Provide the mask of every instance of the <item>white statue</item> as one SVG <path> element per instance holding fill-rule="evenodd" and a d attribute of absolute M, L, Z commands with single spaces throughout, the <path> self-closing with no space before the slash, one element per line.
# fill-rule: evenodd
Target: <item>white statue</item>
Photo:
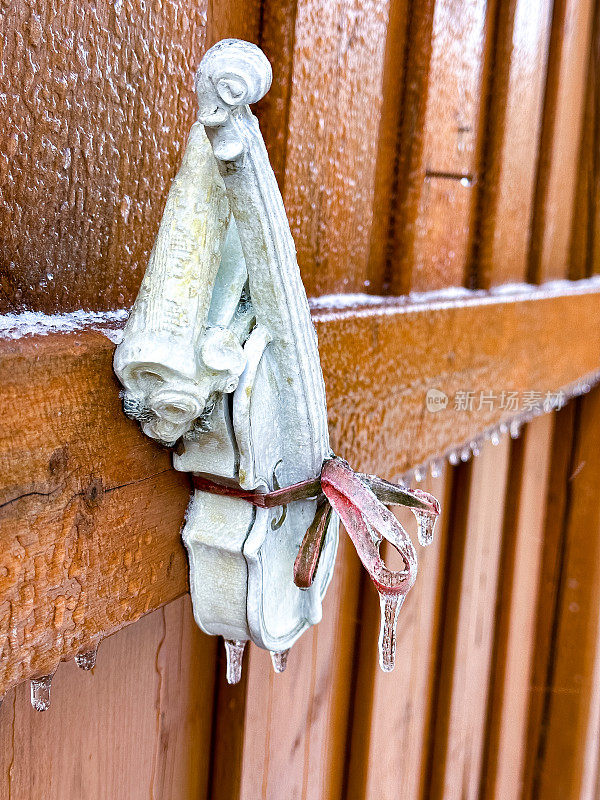
<path fill-rule="evenodd" d="M 196 77 L 200 116 L 192 128 L 180 170 L 173 182 L 145 277 L 114 359 L 114 368 L 124 387 L 124 409 L 153 438 L 175 447 L 174 468 L 195 474 L 195 486 L 182 534 L 189 556 L 191 594 L 196 622 L 205 632 L 226 638 L 229 682 L 240 680 L 242 650 L 248 639 L 271 651 L 276 672 L 284 669 L 288 650 L 307 627 L 320 621 L 322 599 L 332 576 L 338 541 L 338 516 L 330 510 L 346 480 L 344 461 L 331 459 L 324 388 L 315 334 L 284 207 L 257 122 L 248 106 L 262 98 L 271 84 L 271 67 L 261 50 L 248 42 L 224 39 L 205 54 Z M 382 596 L 384 669 L 393 667 L 395 618 L 416 573 L 416 554 L 402 528 L 379 511 L 372 520 L 352 533 L 352 518 L 344 521 Z M 406 571 L 391 574 L 377 558 L 381 536 L 391 539 L 405 557 Z M 405 502 L 410 492 L 349 472 L 376 504 L 372 491 L 384 485 L 385 502 Z M 423 522 L 437 513 L 428 495 L 413 492 L 409 501 Z M 320 486 L 324 463 L 330 463 L 329 479 Z M 378 520 L 387 530 L 377 533 Z M 303 491 L 288 492 L 299 483 Z"/>

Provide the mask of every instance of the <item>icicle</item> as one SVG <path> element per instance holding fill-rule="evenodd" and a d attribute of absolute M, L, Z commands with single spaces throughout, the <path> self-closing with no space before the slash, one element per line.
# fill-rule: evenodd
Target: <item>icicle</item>
<path fill-rule="evenodd" d="M 379 592 L 381 613 L 381 620 L 379 638 L 379 654 L 380 666 L 383 671 L 388 672 L 393 670 L 395 663 L 396 639 L 396 629 L 399 612 L 406 596 L 401 594 L 398 595 L 386 594 Z"/>
<path fill-rule="evenodd" d="M 474 440 L 470 442 L 470 447 L 472 454 L 474 457 L 478 457 L 480 454 L 480 448 L 478 440 Z"/>
<path fill-rule="evenodd" d="M 457 451 L 453 451 L 449 454 L 448 459 L 449 463 L 453 466 L 457 466 L 460 461 L 460 456 L 458 452 Z"/>
<path fill-rule="evenodd" d="M 287 662 L 289 653 L 289 649 L 282 651 L 271 651 L 271 658 L 273 666 L 274 671 L 279 674 L 284 672 L 287 666 Z"/>
<path fill-rule="evenodd" d="M 86 650 L 83 650 L 76 654 L 75 659 L 77 666 L 85 671 L 93 669 L 96 663 L 96 660 L 99 643 Z"/>
<path fill-rule="evenodd" d="M 443 459 L 437 459 L 432 461 L 430 467 L 430 471 L 431 477 L 435 479 L 440 477 L 442 473 L 443 469 Z"/>
<path fill-rule="evenodd" d="M 491 434 L 490 436 L 490 440 L 493 446 L 498 446 L 500 443 L 500 434 L 499 430 L 495 429 Z"/>
<path fill-rule="evenodd" d="M 226 679 L 229 684 L 236 684 L 241 680 L 242 670 L 242 660 L 246 641 L 224 639 L 224 643 L 226 652 Z"/>
<path fill-rule="evenodd" d="M 411 508 L 417 520 L 418 525 L 417 534 L 418 541 L 421 546 L 427 546 L 431 544 L 433 537 L 434 529 L 437 517 L 432 514 L 416 508 Z"/>
<path fill-rule="evenodd" d="M 414 475 L 415 481 L 419 483 L 423 481 L 426 475 L 426 470 L 422 467 L 417 467 L 414 471 Z"/>
<path fill-rule="evenodd" d="M 520 435 L 521 429 L 521 423 L 518 419 L 511 421 L 510 428 L 510 435 L 512 439 L 518 439 Z"/>
<path fill-rule="evenodd" d="M 407 488 L 412 484 L 414 476 L 414 470 L 409 470 L 408 472 L 404 473 L 400 479 L 400 484 Z"/>
<path fill-rule="evenodd" d="M 31 703 L 34 709 L 41 712 L 47 710 L 50 706 L 50 700 L 51 684 L 54 673 L 48 675 L 42 676 L 31 680 L 30 684 L 31 696 Z"/>
<path fill-rule="evenodd" d="M 466 446 L 461 450 L 460 454 L 460 458 L 463 463 L 465 463 L 469 461 L 472 455 L 470 447 Z"/>

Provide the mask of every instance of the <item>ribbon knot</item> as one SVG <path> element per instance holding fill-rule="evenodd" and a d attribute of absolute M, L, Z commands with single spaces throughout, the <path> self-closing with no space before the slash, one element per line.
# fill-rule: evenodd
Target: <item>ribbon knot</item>
<path fill-rule="evenodd" d="M 384 671 L 390 671 L 394 666 L 396 643 L 395 630 L 400 609 L 417 576 L 417 555 L 409 535 L 387 506 L 400 505 L 410 508 L 418 522 L 418 542 L 425 546 L 431 543 L 435 522 L 440 512 L 439 502 L 430 494 L 420 490 L 412 490 L 371 475 L 354 472 L 345 460 L 335 456 L 324 461 L 320 477 L 270 492 L 250 491 L 216 482 L 206 477 L 195 475 L 193 481 L 196 489 L 243 499 L 259 507 L 271 508 L 302 499 L 317 498 L 317 506 L 315 516 L 304 537 L 294 564 L 294 582 L 299 588 L 307 589 L 312 585 L 323 546 L 332 509 L 338 514 L 359 556 L 380 597 L 381 623 L 379 638 L 380 664 Z M 379 552 L 383 539 L 387 540 L 399 553 L 404 563 L 404 569 L 395 571 L 387 568 Z"/>

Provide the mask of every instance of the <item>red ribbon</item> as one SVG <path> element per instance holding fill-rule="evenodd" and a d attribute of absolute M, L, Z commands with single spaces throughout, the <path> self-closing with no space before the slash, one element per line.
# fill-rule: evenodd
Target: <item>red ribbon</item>
<path fill-rule="evenodd" d="M 355 473 L 344 460 L 334 457 L 324 461 L 320 477 L 270 492 L 250 491 L 242 489 L 238 486 L 226 485 L 202 476 L 193 476 L 193 484 L 197 490 L 238 498 L 262 508 L 271 508 L 302 499 L 317 498 L 317 508 L 314 520 L 307 531 L 298 553 L 294 567 L 294 581 L 300 588 L 308 588 L 313 582 L 324 541 L 332 508 L 337 512 L 365 568 L 380 594 L 403 599 L 414 583 L 417 571 L 417 557 L 410 537 L 384 503 L 409 506 L 422 524 L 424 518 L 435 520 L 440 511 L 438 502 L 431 494 L 418 490 L 410 490 L 374 477 Z M 406 567 L 400 571 L 388 570 L 379 553 L 379 546 L 383 538 L 398 550 Z"/>

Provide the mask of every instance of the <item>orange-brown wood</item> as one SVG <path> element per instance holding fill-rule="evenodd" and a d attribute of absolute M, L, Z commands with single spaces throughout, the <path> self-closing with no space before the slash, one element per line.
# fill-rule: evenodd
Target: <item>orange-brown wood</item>
<path fill-rule="evenodd" d="M 581 133 L 584 114 L 585 86 L 593 18 L 594 0 L 556 0 L 554 7 L 540 154 L 538 166 L 528 277 L 533 282 L 565 277 L 568 273 L 568 261 Z"/>
<path fill-rule="evenodd" d="M 512 443 L 507 495 L 504 507 L 504 522 L 495 625 L 494 659 L 487 725 L 487 751 L 482 778 L 482 798 L 517 799 L 522 797 L 523 771 L 529 703 L 529 683 L 534 647 L 535 619 L 544 531 L 544 518 L 552 437 L 553 415 L 546 415 L 529 424 L 520 440 Z"/>
<path fill-rule="evenodd" d="M 576 279 L 600 272 L 600 7 L 596 6 L 590 51 L 587 78 L 587 95 L 578 174 L 576 180 L 575 208 L 571 238 L 571 258 L 569 278 Z"/>
<path fill-rule="evenodd" d="M 258 35 L 259 1 L 227 0 L 217 3 L 168 0 L 162 3 L 54 0 L 17 1 L 0 17 L 1 69 L 0 200 L 0 312 L 26 307 L 51 312 L 79 309 L 106 309 L 130 305 L 136 295 L 161 216 L 168 186 L 178 167 L 187 133 L 196 115 L 192 76 L 206 48 L 224 35 L 256 40 Z"/>
<path fill-rule="evenodd" d="M 443 583 L 444 557 L 446 551 L 447 513 L 450 481 L 444 476 L 437 479 L 428 479 L 421 487 L 435 494 L 442 504 L 442 515 L 436 527 L 434 543 L 426 549 L 418 548 L 419 578 L 404 603 L 398 625 L 396 665 L 391 676 L 380 671 L 378 664 L 377 643 L 380 617 L 378 597 L 367 579 L 359 615 L 361 635 L 353 707 L 351 747 L 348 760 L 347 800 L 361 800 L 366 797 L 382 800 L 413 800 L 419 796 L 423 773 L 427 763 L 427 745 L 430 715 L 430 701 L 435 679 L 436 657 L 439 629 L 439 615 Z M 414 520 L 406 518 L 407 530 L 414 531 Z"/>
<path fill-rule="evenodd" d="M 470 475 L 459 487 L 459 494 L 454 497 L 456 529 L 450 528 L 449 574 L 444 618 L 442 654 L 435 712 L 434 744 L 430 766 L 430 782 L 425 796 L 447 800 L 479 797 L 479 782 L 483 755 L 489 678 L 493 646 L 494 619 L 503 523 L 503 505 L 506 486 L 509 446 L 504 440 L 497 450 L 488 443 L 470 470 Z"/>
<path fill-rule="evenodd" d="M 355 645 L 360 563 L 344 531 L 340 531 L 341 540 L 336 573 L 325 600 L 321 623 L 300 639 L 290 652 L 287 670 L 281 675 L 274 675 L 268 653 L 252 648 L 246 710 L 242 778 L 239 797 L 275 800 L 285 797 L 313 800 L 342 797 L 342 784 L 345 766 L 345 750 L 353 658 Z"/>
<path fill-rule="evenodd" d="M 536 744 L 536 767 L 530 789 L 532 797 L 557 798 L 579 798 L 590 722 L 590 702 L 593 695 L 592 681 L 598 644 L 597 630 L 600 595 L 600 508 L 597 501 L 598 477 L 600 473 L 600 392 L 596 390 L 580 401 L 576 422 L 576 436 L 569 473 L 564 521 L 564 538 L 552 633 L 552 645 L 547 666 L 542 717 Z"/>
<path fill-rule="evenodd" d="M 555 414 L 543 534 L 543 546 L 536 611 L 535 645 L 530 682 L 529 710 L 524 770 L 524 797 L 534 799 L 531 794 L 536 767 L 538 740 L 542 723 L 548 663 L 551 656 L 556 599 L 560 576 L 562 554 L 564 546 L 564 523 L 572 458 L 572 451 L 577 403 L 571 403 Z"/>
<path fill-rule="evenodd" d="M 477 147 L 486 46 L 486 3 L 479 0 L 434 0 L 413 4 L 408 36 L 406 84 L 401 123 L 394 250 L 395 254 L 388 276 L 392 292 L 397 294 L 464 283 L 472 189 L 477 165 Z"/>
<path fill-rule="evenodd" d="M 304 0 L 295 6 L 295 13 L 283 11 L 280 0 L 266 3 L 268 50 L 277 64 L 281 47 L 284 70 L 290 77 L 270 102 L 279 129 L 285 119 L 285 175 L 283 179 L 284 199 L 296 245 L 302 274 L 308 294 L 366 291 L 377 170 L 393 170 L 393 160 L 387 164 L 378 163 L 380 129 L 387 127 L 383 90 L 390 91 L 389 82 L 399 76 L 385 76 L 384 64 L 391 68 L 396 62 L 385 59 L 391 1 L 358 2 L 351 7 L 341 0 Z M 276 152 L 280 176 L 283 142 L 279 142 Z M 390 47 L 399 38 L 392 29 Z M 293 57 L 288 53 L 293 44 Z"/>
<path fill-rule="evenodd" d="M 552 11 L 552 1 L 513 0 L 499 3 L 491 79 L 489 108 L 487 112 L 482 174 L 478 202 L 478 230 L 474 243 L 472 271 L 476 285 L 484 288 L 505 282 L 525 280 L 527 273 L 529 230 L 533 204 L 537 155 L 540 134 L 548 48 Z"/>
<path fill-rule="evenodd" d="M 145 617 L 141 622 L 101 643 L 95 668 L 90 672 L 81 671 L 73 662 L 62 666 L 53 679 L 50 709 L 41 715 L 30 706 L 28 683 L 9 691 L 0 710 L 0 769 L 2 798 L 36 800 L 95 799 L 128 800 L 206 798 L 209 767 L 215 640 L 201 634 L 193 620 L 189 597 L 182 598 Z"/>
<path fill-rule="evenodd" d="M 148 441 L 120 409 L 117 384 L 111 369 L 112 343 L 99 332 L 85 331 L 4 341 L 0 369 L 2 385 L 0 443 L 3 482 L 0 488 L 1 545 L 5 574 L 0 577 L 2 596 L 0 630 L 10 633 L 1 652 L 1 686 L 4 690 L 33 674 L 47 672 L 94 638 L 111 632 L 181 594 L 186 588 L 186 559 L 178 536 L 189 492 L 187 477 L 171 470 L 169 453 Z M 520 302 L 497 299 L 409 306 L 389 304 L 356 312 L 320 312 L 316 317 L 328 397 L 333 448 L 360 469 L 377 471 L 389 478 L 472 437 L 502 417 L 499 399 L 494 407 L 457 412 L 453 398 L 458 390 L 501 392 L 509 387 L 516 391 L 553 391 L 600 366 L 600 304 L 595 291 L 547 296 L 533 292 Z M 425 411 L 426 390 L 437 387 L 449 395 L 448 409 L 435 413 Z"/>

